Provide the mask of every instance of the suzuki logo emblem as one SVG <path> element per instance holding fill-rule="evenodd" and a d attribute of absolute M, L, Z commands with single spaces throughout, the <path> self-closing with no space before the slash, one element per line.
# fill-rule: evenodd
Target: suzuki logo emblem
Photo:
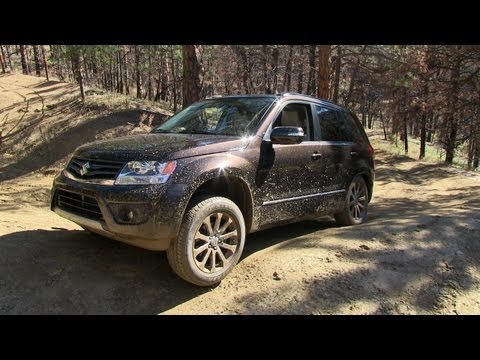
<path fill-rule="evenodd" d="M 90 164 L 91 163 L 87 162 L 81 167 L 80 172 L 80 173 L 83 177 L 88 171 L 89 168 L 90 170 Z"/>

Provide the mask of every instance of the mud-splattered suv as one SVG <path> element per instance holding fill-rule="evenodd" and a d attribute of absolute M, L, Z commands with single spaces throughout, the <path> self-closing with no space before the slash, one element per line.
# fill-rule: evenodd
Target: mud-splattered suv
<path fill-rule="evenodd" d="M 207 286 L 220 282 L 238 262 L 244 246 L 246 234 L 280 224 L 330 214 L 343 226 L 364 223 L 374 183 L 374 151 L 357 117 L 347 109 L 323 100 L 298 94 L 235 96 L 210 98 L 191 105 L 145 135 L 137 135 L 86 144 L 76 150 L 63 171 L 53 181 L 51 210 L 88 230 L 136 246 L 153 250 L 166 250 L 169 264 L 181 278 L 196 285 Z"/>

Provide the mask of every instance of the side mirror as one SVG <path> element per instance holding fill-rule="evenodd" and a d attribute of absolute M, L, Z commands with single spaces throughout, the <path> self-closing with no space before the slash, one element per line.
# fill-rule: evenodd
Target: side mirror
<path fill-rule="evenodd" d="M 284 145 L 293 144 L 297 144 L 301 143 L 304 139 L 305 135 L 303 130 L 301 127 L 279 126 L 280 127 L 275 127 L 272 131 L 270 135 L 271 143 L 274 144 L 286 144 Z"/>

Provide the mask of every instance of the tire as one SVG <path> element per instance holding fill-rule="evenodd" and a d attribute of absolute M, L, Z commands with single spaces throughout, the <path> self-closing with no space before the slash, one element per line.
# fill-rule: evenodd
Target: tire
<path fill-rule="evenodd" d="M 244 218 L 238 206 L 229 199 L 221 197 L 211 197 L 199 201 L 196 205 L 188 210 L 181 226 L 177 240 L 172 242 L 167 251 L 167 259 L 174 272 L 181 278 L 190 283 L 201 286 L 212 286 L 218 284 L 233 268 L 238 262 L 242 253 L 245 241 L 246 232 Z"/>
<path fill-rule="evenodd" d="M 343 226 L 355 225 L 362 224 L 366 219 L 368 211 L 368 188 L 364 179 L 362 176 L 356 176 L 352 181 L 347 191 L 344 207 L 342 211 L 334 216 L 338 225 Z"/>

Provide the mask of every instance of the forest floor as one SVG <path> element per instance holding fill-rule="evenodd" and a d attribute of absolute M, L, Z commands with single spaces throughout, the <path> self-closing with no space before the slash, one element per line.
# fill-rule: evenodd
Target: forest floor
<path fill-rule="evenodd" d="M 87 233 L 76 225 L 51 212 L 48 204 L 50 189 L 54 174 L 61 169 L 69 154 L 83 142 L 146 130 L 163 116 L 153 115 L 158 109 L 121 96 L 89 95 L 85 104 L 78 102 L 78 89 L 73 85 L 20 75 L 7 75 L 0 77 L 0 273 L 0 314 L 415 314 L 480 314 L 480 174 L 391 154 L 384 150 L 376 154 L 376 183 L 367 223 L 354 227 L 338 227 L 329 219 L 285 226 L 249 235 L 242 259 L 225 280 L 217 287 L 208 289 L 192 286 L 176 277 L 169 268 L 164 254 L 143 250 Z M 372 132 L 373 145 L 381 143 L 380 137 Z"/>

